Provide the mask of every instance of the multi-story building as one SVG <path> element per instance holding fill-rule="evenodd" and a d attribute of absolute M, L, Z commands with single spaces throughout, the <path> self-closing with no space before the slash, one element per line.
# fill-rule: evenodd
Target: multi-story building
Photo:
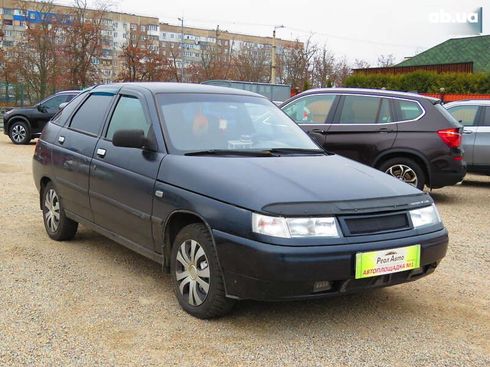
<path fill-rule="evenodd" d="M 263 37 L 234 33 L 217 29 L 212 30 L 160 23 L 158 18 L 142 16 L 117 12 L 106 12 L 103 19 L 102 44 L 102 53 L 100 57 L 93 60 L 102 79 L 106 83 L 114 81 L 121 70 L 122 66 L 121 52 L 134 31 L 144 32 L 146 37 L 150 39 L 150 46 L 169 57 L 173 55 L 177 67 L 181 68 L 182 62 L 186 66 L 201 60 L 204 50 L 214 45 L 230 51 L 238 52 L 242 47 L 266 51 L 269 62 L 271 58 L 273 41 L 272 37 Z M 40 3 L 33 1 L 11 0 L 0 0 L 0 47 L 6 51 L 8 56 L 9 49 L 21 41 L 27 27 L 25 22 L 33 22 L 40 21 L 42 14 Z M 295 42 L 280 39 L 276 39 L 276 51 L 280 56 L 286 48 L 295 46 Z M 54 5 L 50 11 L 56 14 L 65 14 L 69 16 L 73 8 L 61 5 Z M 95 10 L 89 10 L 89 17 L 91 12 L 95 15 Z"/>

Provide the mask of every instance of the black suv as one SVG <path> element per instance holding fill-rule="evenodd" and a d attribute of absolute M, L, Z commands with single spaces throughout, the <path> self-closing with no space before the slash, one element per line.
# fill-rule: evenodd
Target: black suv
<path fill-rule="evenodd" d="M 239 299 L 278 300 L 325 297 L 416 280 L 432 273 L 447 252 L 448 234 L 429 195 L 375 169 L 327 152 L 320 148 L 292 121 L 266 98 L 250 92 L 212 86 L 163 83 L 131 83 L 97 87 L 78 96 L 47 124 L 36 146 L 33 162 L 33 176 L 38 189 L 45 228 L 51 238 L 58 241 L 73 239 L 80 223 L 163 265 L 164 269 L 171 272 L 174 291 L 181 306 L 192 315 L 205 319 L 223 314 Z"/>
<path fill-rule="evenodd" d="M 46 123 L 60 110 L 60 105 L 67 103 L 77 95 L 81 91 L 64 91 L 48 97 L 32 107 L 19 108 L 15 108 L 8 111 L 3 115 L 4 127 L 4 134 L 8 135 L 14 144 L 28 144 L 34 138 L 39 136 Z"/>
<path fill-rule="evenodd" d="M 415 94 L 381 90 L 336 88 L 309 90 L 292 98 L 281 105 L 282 110 L 297 123 L 315 140 L 327 150 L 371 166 L 396 177 L 420 189 L 426 185 L 431 188 L 438 188 L 458 183 L 464 178 L 466 170 L 461 143 L 462 126 L 444 109 L 439 100 Z"/>

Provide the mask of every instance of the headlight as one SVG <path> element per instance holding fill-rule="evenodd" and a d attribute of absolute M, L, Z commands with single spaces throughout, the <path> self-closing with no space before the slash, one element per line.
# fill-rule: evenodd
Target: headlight
<path fill-rule="evenodd" d="M 431 205 L 431 206 L 413 210 L 410 211 L 410 214 L 414 228 L 418 228 L 431 225 L 437 224 L 441 222 L 439 214 L 434 204 Z"/>
<path fill-rule="evenodd" d="M 294 218 L 272 217 L 254 213 L 252 215 L 252 228 L 253 232 L 270 236 L 286 238 L 309 237 L 340 237 L 335 218 L 331 217 L 318 218 L 314 217 L 310 218 Z"/>

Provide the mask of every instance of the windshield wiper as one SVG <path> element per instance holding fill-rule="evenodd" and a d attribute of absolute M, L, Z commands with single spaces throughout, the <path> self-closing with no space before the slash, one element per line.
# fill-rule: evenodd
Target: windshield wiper
<path fill-rule="evenodd" d="M 260 157 L 270 157 L 275 155 L 271 151 L 267 150 L 237 150 L 229 149 L 231 150 L 217 149 L 210 150 L 196 151 L 193 152 L 185 153 L 186 156 L 203 156 L 207 155 L 226 156 L 239 156 Z"/>
<path fill-rule="evenodd" d="M 264 151 L 267 151 L 273 154 L 299 154 L 304 155 L 317 154 L 315 155 L 321 154 L 325 155 L 330 153 L 320 149 L 316 149 L 294 148 L 289 148 L 285 147 L 283 148 L 272 148 Z"/>

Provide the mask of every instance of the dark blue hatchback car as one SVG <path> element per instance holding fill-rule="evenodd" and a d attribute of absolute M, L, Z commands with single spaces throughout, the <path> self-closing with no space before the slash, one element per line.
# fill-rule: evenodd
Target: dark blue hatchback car
<path fill-rule="evenodd" d="M 209 86 L 162 83 L 101 85 L 79 95 L 47 124 L 37 144 L 33 161 L 34 181 L 40 193 L 40 204 L 47 233 L 53 240 L 72 240 L 80 223 L 163 265 L 164 270 L 171 272 L 177 300 L 188 313 L 200 318 L 217 317 L 229 311 L 236 299 L 285 300 L 323 297 L 412 281 L 432 273 L 447 252 L 448 234 L 430 197 L 413 187 L 372 168 L 322 150 L 288 117 L 264 97 L 244 91 Z"/>

